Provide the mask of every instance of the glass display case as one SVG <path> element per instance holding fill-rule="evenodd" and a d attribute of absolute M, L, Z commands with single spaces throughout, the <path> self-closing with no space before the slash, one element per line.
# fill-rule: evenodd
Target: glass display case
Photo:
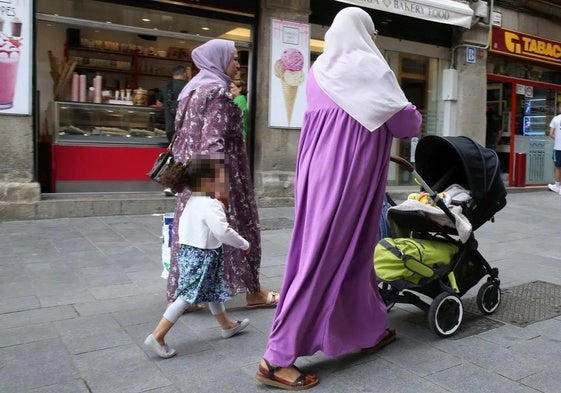
<path fill-rule="evenodd" d="M 110 145 L 121 144 L 160 145 L 165 147 L 168 143 L 165 131 L 164 109 L 160 108 L 139 106 L 133 106 L 71 102 L 55 102 L 54 113 L 54 143 L 59 144 L 85 144 Z"/>

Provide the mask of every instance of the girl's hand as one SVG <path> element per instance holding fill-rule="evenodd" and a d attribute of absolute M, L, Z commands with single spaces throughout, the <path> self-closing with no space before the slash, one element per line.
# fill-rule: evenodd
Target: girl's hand
<path fill-rule="evenodd" d="M 251 245 L 245 250 L 243 251 L 247 254 L 245 255 L 249 255 L 249 254 L 251 250 Z"/>

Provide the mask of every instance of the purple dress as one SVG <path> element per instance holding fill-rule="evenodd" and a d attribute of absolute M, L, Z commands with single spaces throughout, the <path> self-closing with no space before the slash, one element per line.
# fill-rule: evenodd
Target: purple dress
<path fill-rule="evenodd" d="M 242 133 L 243 123 L 241 109 L 233 102 L 229 89 L 217 84 L 208 84 L 198 88 L 189 96 L 179 101 L 176 119 L 178 134 L 173 147 L 174 160 L 185 163 L 191 155 L 223 152 L 228 161 L 229 179 L 230 183 L 229 198 L 226 214 L 231 227 L 250 243 L 251 249 L 249 256 L 245 251 L 224 245 L 224 278 L 230 295 L 233 296 L 241 292 L 256 293 L 260 291 L 259 276 L 261 252 L 258 214 L 250 172 L 249 163 Z M 187 190 L 177 196 L 172 235 L 170 270 L 167 287 L 167 301 L 174 301 L 179 273 L 177 257 L 179 247 L 178 240 L 177 224 L 191 193 Z"/>
<path fill-rule="evenodd" d="M 264 358 L 275 366 L 290 367 L 299 356 L 310 356 L 321 349 L 329 358 L 376 345 L 384 337 L 387 320 L 386 308 L 378 292 L 373 265 L 373 255 L 388 172 L 390 150 L 393 137 L 405 138 L 415 136 L 423 118 L 412 105 L 404 108 L 374 132 L 370 132 L 334 103 L 319 87 L 311 70 L 307 82 L 308 107 L 305 117 L 298 150 L 295 190 L 295 222 L 279 304 L 276 310 Z"/>

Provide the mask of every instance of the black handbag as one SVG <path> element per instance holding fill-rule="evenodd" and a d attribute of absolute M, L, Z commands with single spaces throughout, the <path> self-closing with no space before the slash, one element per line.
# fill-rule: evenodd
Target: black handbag
<path fill-rule="evenodd" d="M 146 175 L 158 183 L 161 183 L 161 177 L 169 165 L 174 164 L 174 159 L 172 149 L 178 132 L 176 129 L 166 151 L 159 154 L 151 170 Z M 175 124 L 183 124 L 187 112 L 187 108 L 183 112 L 180 122 Z M 191 96 L 193 93 L 192 91 L 187 102 L 190 102 Z"/>
<path fill-rule="evenodd" d="M 156 159 L 151 170 L 146 175 L 159 184 L 161 181 L 161 177 L 169 165 L 171 165 L 174 161 L 172 149 L 174 143 L 176 138 L 177 133 L 174 133 L 172 139 L 165 152 L 160 153 Z"/>

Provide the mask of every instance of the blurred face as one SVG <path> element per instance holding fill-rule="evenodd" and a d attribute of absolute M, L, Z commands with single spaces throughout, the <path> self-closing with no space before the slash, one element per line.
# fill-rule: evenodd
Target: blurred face
<path fill-rule="evenodd" d="M 226 74 L 231 78 L 233 79 L 238 71 L 240 67 L 238 59 L 238 56 L 237 49 L 234 53 L 232 58 L 226 70 Z"/>
<path fill-rule="evenodd" d="M 206 195 L 212 196 L 220 200 L 226 204 L 229 196 L 229 179 L 226 170 L 223 166 L 220 166 L 215 173 L 216 177 L 212 178 L 201 178 L 201 191 Z"/>

